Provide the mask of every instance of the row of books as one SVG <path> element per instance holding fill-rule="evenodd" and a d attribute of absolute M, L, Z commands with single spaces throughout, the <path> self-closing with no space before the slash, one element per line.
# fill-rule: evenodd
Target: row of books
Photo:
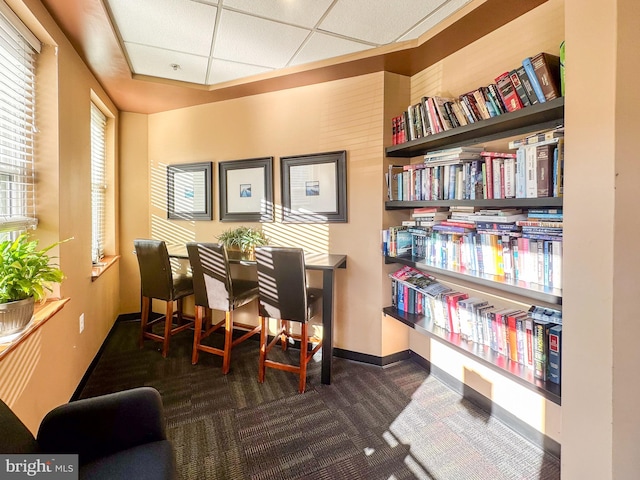
<path fill-rule="evenodd" d="M 452 156 L 446 163 L 429 161 L 433 158 L 426 154 L 424 163 L 400 166 L 390 165 L 386 176 L 388 183 L 388 199 L 406 201 L 453 200 L 559 197 L 563 195 L 564 139 L 559 130 L 554 130 L 547 139 L 540 142 L 524 144 L 517 147 L 516 153 L 489 152 L 480 152 L 463 160 L 457 155 Z"/>
<path fill-rule="evenodd" d="M 562 289 L 563 216 L 562 209 L 531 209 L 525 213 L 518 209 L 481 209 L 476 212 L 466 212 L 456 211 L 461 207 L 451 207 L 449 212 L 437 211 L 431 212 L 432 218 L 426 210 L 439 210 L 435 207 L 419 209 L 415 218 L 435 220 L 413 220 L 417 225 L 394 226 L 382 232 L 382 253 L 391 257 L 402 256 L 435 267 L 475 275 L 491 275 L 503 279 L 536 284 L 544 287 Z M 436 216 L 446 216 L 435 221 Z"/>
<path fill-rule="evenodd" d="M 510 308 L 500 308 L 479 297 L 471 297 L 466 293 L 455 291 L 438 282 L 434 277 L 412 267 L 406 266 L 390 275 L 392 282 L 392 305 L 400 311 L 423 316 L 429 325 L 459 336 L 461 341 L 471 342 L 484 346 L 514 362 L 521 364 L 534 371 L 534 377 L 560 384 L 561 321 L 561 311 L 537 306 L 533 306 L 527 311 Z"/>
<path fill-rule="evenodd" d="M 437 96 L 423 96 L 420 102 L 409 106 L 406 111 L 392 119 L 392 141 L 394 145 L 402 143 L 487 119 L 532 105 L 552 100 L 561 96 L 560 57 L 546 52 L 542 52 L 534 56 L 523 59 L 520 65 L 497 76 L 494 83 L 460 95 L 456 98 Z"/>

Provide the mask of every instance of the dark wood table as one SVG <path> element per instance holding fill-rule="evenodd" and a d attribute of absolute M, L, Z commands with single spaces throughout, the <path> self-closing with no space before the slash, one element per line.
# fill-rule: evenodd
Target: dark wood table
<path fill-rule="evenodd" d="M 331 384 L 331 379 L 333 352 L 334 297 L 335 279 L 335 270 L 339 268 L 346 269 L 347 261 L 346 255 L 325 253 L 305 253 L 305 269 L 310 270 L 318 270 L 323 272 L 323 295 L 322 306 L 323 316 L 322 320 L 323 328 L 322 349 L 321 384 Z M 230 262 L 248 266 L 255 265 L 255 260 L 232 252 L 228 252 Z M 185 246 L 174 246 L 168 245 L 169 255 L 174 258 L 189 259 Z"/>

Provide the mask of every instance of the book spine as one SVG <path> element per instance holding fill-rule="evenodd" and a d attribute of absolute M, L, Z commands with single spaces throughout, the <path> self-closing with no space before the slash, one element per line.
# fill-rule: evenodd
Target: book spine
<path fill-rule="evenodd" d="M 550 196 L 551 188 L 551 177 L 550 173 L 553 155 L 554 145 L 543 145 L 536 147 L 536 173 L 537 193 L 537 197 L 546 197 Z"/>
<path fill-rule="evenodd" d="M 526 72 L 532 87 L 534 91 L 539 102 L 542 103 L 546 101 L 546 99 L 534 70 L 531 60 L 532 59 L 528 57 L 522 60 L 522 64 Z"/>
<path fill-rule="evenodd" d="M 522 147 L 525 152 L 525 159 L 526 179 L 525 192 L 526 198 L 537 198 L 537 175 L 536 152 L 535 147 L 527 146 L 529 147 Z"/>
<path fill-rule="evenodd" d="M 515 90 L 519 97 L 523 106 L 530 106 L 531 103 L 523 85 L 522 84 L 516 70 L 515 69 L 508 73 L 514 86 Z"/>
<path fill-rule="evenodd" d="M 560 93 L 557 84 L 558 84 L 557 80 L 559 68 L 559 58 L 560 57 L 543 52 L 538 54 L 531 59 L 531 62 L 546 101 L 549 101 L 559 97 Z"/>
<path fill-rule="evenodd" d="M 534 319 L 533 325 L 534 345 L 534 377 L 541 380 L 546 381 L 548 378 L 547 368 L 548 360 L 548 330 L 549 322 L 544 320 Z"/>
<path fill-rule="evenodd" d="M 516 72 L 528 98 L 531 105 L 539 103 L 537 96 L 534 91 L 525 69 L 524 66 L 519 66 L 516 70 Z"/>
<path fill-rule="evenodd" d="M 498 90 L 508 111 L 511 112 L 522 108 L 523 106 L 521 101 L 510 78 L 509 72 L 505 72 L 495 79 Z"/>
<path fill-rule="evenodd" d="M 561 349 L 562 327 L 561 325 L 555 325 L 549 329 L 549 337 L 548 341 L 549 345 L 548 349 L 549 361 L 548 359 L 549 367 L 548 377 L 550 381 L 557 384 L 561 384 Z"/>

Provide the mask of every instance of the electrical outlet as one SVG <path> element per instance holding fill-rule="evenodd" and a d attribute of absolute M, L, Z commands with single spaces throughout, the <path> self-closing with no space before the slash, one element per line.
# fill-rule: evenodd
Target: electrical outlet
<path fill-rule="evenodd" d="M 84 329 L 85 324 L 84 319 L 85 321 L 84 314 L 85 313 L 82 313 L 79 318 L 79 332 L 82 333 Z"/>

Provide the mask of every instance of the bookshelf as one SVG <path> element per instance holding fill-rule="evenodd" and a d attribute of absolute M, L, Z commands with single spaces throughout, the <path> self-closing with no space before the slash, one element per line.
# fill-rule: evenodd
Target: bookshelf
<path fill-rule="evenodd" d="M 564 96 L 547 102 L 530 106 L 471 124 L 424 137 L 400 144 L 387 147 L 385 151 L 387 157 L 411 158 L 438 149 L 474 145 L 502 139 L 514 136 L 522 136 L 539 130 L 552 129 L 564 120 Z"/>
<path fill-rule="evenodd" d="M 559 98 L 551 101 L 526 107 L 516 111 L 386 148 L 386 157 L 409 158 L 423 155 L 431 150 L 481 144 L 516 136 L 524 136 L 533 132 L 554 128 L 564 121 L 564 98 Z M 436 326 L 422 315 L 410 314 L 390 306 L 382 308 L 384 314 L 414 329 L 418 332 L 434 339 L 508 377 L 514 381 L 538 393 L 551 402 L 561 405 L 560 386 L 551 382 L 545 382 L 535 378 L 532 370 L 493 351 L 487 346 L 464 340 L 458 335 Z M 562 305 L 562 291 L 533 283 L 511 280 L 501 276 L 473 273 L 436 267 L 425 263 L 423 258 L 413 257 L 384 257 L 385 264 L 395 263 L 420 269 L 445 280 L 462 280 L 477 287 L 477 290 L 489 289 L 503 293 L 505 299 L 519 301 L 525 300 L 535 304 L 545 303 L 558 306 Z M 417 201 L 385 201 L 385 210 L 411 209 L 418 207 L 464 205 L 493 208 L 510 207 L 525 208 L 562 207 L 562 197 L 539 198 Z"/>
<path fill-rule="evenodd" d="M 522 365 L 492 351 L 489 347 L 461 339 L 460 335 L 448 332 L 441 328 L 430 324 L 423 316 L 400 311 L 393 307 L 383 307 L 383 313 L 414 329 L 418 332 L 436 340 L 444 343 L 452 348 L 500 373 L 508 375 L 518 383 L 537 392 L 554 403 L 561 405 L 560 386 L 551 382 L 544 382 L 535 378 L 532 370 L 526 368 Z"/>

